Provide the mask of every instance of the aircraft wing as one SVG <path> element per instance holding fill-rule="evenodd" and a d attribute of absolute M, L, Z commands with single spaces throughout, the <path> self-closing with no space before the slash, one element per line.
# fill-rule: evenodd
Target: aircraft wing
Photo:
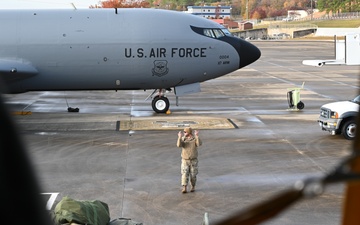
<path fill-rule="evenodd" d="M 304 65 L 320 67 L 324 65 L 341 65 L 345 64 L 345 61 L 343 60 L 303 60 L 302 64 Z"/>
<path fill-rule="evenodd" d="M 29 63 L 25 62 L 21 60 L 9 59 L 0 59 L 0 77 L 6 81 L 19 80 L 27 78 L 35 75 L 38 74 L 38 70 L 33 66 Z"/>

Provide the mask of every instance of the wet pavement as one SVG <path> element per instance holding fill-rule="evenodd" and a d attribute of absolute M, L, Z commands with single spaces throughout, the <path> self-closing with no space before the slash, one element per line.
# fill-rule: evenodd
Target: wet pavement
<path fill-rule="evenodd" d="M 325 66 L 320 68 L 301 65 L 302 60 L 321 59 L 335 59 L 333 41 L 253 41 L 262 51 L 262 57 L 253 64 L 223 77 L 202 83 L 202 92 L 181 97 L 176 107 L 174 93 L 168 93 L 171 114 L 155 114 L 152 110 L 150 101 L 144 101 L 151 91 L 117 91 L 45 92 L 34 92 L 15 95 L 6 95 L 7 105 L 14 112 L 27 112 L 25 116 L 14 113 L 13 117 L 18 124 L 20 132 L 35 167 L 44 196 L 48 201 L 47 209 L 52 209 L 65 196 L 81 200 L 101 200 L 109 205 L 111 219 L 125 217 L 149 225 L 167 224 L 176 225 L 187 225 L 201 224 L 205 213 L 209 214 L 210 224 L 225 218 L 237 211 L 266 200 L 291 187 L 298 181 L 306 178 L 323 176 L 351 152 L 352 143 L 341 136 L 332 136 L 327 132 L 322 131 L 317 122 L 320 106 L 333 101 L 352 99 L 359 91 L 359 66 Z M 301 225 L 306 224 L 340 224 L 344 187 L 341 183 L 326 187 L 324 193 L 315 198 L 302 200 L 265 224 Z M 180 194 L 180 149 L 176 148 L 177 132 L 187 125 L 199 129 L 203 144 L 199 149 L 199 169 L 197 189 L 194 193 Z M 287 91 L 292 88 L 298 88 L 305 82 L 304 89 L 299 92 L 306 108 L 298 111 L 288 109 Z M 67 113 L 68 106 L 81 109 L 78 113 Z"/>

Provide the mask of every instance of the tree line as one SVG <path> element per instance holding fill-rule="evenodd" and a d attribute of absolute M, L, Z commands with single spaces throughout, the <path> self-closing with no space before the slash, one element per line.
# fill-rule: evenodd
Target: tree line
<path fill-rule="evenodd" d="M 181 11 L 186 11 L 188 6 L 231 6 L 231 14 L 236 17 L 241 17 L 244 19 L 261 19 L 282 16 L 287 16 L 287 10 L 305 10 L 311 12 L 311 10 L 317 8 L 320 12 L 333 13 L 356 12 L 360 11 L 360 0 L 230 0 L 163 0 L 108 0 L 104 1 L 99 1 L 99 4 L 89 8 L 149 8 L 153 7 L 157 8 Z"/>

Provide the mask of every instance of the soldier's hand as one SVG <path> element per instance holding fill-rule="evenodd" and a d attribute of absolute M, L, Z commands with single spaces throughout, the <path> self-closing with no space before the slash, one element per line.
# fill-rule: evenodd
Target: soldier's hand
<path fill-rule="evenodd" d="M 178 137 L 181 138 L 182 136 L 182 132 L 180 130 L 178 133 Z"/>
<path fill-rule="evenodd" d="M 199 133 L 199 130 L 195 130 L 195 132 L 194 132 L 197 137 Z"/>

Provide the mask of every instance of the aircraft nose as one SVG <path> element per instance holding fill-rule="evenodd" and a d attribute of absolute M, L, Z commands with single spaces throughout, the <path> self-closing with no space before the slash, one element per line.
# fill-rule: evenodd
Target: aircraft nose
<path fill-rule="evenodd" d="M 254 45 L 246 41 L 242 40 L 242 42 L 240 45 L 240 49 L 239 53 L 240 59 L 240 63 L 239 68 L 241 68 L 246 66 L 254 62 L 260 58 L 261 54 L 260 50 Z"/>
<path fill-rule="evenodd" d="M 246 66 L 254 62 L 260 58 L 261 54 L 260 50 L 254 45 L 248 42 L 249 41 L 241 40 L 240 38 L 240 42 L 238 46 L 237 45 L 237 50 L 239 54 L 240 60 L 239 68 L 245 67 Z"/>

